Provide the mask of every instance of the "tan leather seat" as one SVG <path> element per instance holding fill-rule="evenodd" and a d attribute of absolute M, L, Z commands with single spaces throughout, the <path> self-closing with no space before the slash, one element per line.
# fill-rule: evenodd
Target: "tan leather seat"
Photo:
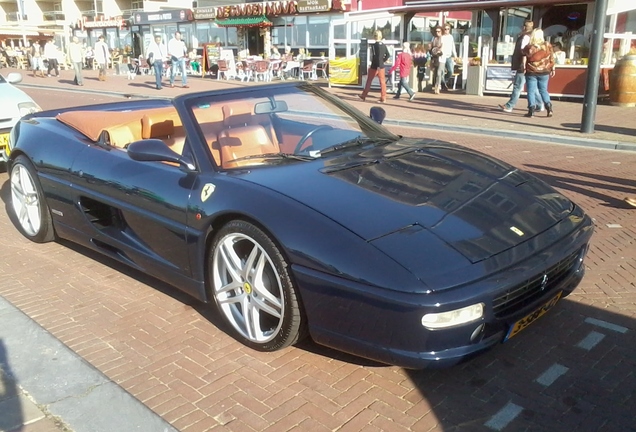
<path fill-rule="evenodd" d="M 230 168 L 256 163 L 253 160 L 233 161 L 241 157 L 271 153 L 276 153 L 280 151 L 278 144 L 273 142 L 265 127 L 259 124 L 255 124 L 255 119 L 252 113 L 252 107 L 246 104 L 223 105 L 224 123 L 225 129 L 219 133 L 218 142 L 220 148 L 221 164 L 223 168 Z"/>
<path fill-rule="evenodd" d="M 174 120 L 168 119 L 157 120 L 151 116 L 143 115 L 141 122 L 141 131 L 142 139 L 148 139 L 153 138 L 160 139 L 166 143 L 171 149 L 177 153 L 182 154 L 185 138 L 181 126 L 177 127 L 182 131 L 178 131 L 175 125 Z"/>

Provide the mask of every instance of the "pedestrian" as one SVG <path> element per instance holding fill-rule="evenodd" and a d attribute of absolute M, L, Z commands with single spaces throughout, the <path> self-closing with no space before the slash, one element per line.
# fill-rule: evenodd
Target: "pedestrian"
<path fill-rule="evenodd" d="M 79 86 L 83 86 L 83 80 L 82 73 L 84 57 L 83 48 L 79 41 L 78 37 L 74 36 L 71 43 L 69 45 L 69 59 L 73 66 L 75 74 L 74 83 Z"/>
<path fill-rule="evenodd" d="M 419 43 L 414 47 L 412 54 L 413 63 L 417 69 L 418 92 L 423 92 L 423 86 L 422 84 L 426 76 L 426 66 L 430 58 L 430 57 L 423 44 Z"/>
<path fill-rule="evenodd" d="M 415 94 L 409 85 L 409 79 L 412 66 L 412 59 L 409 42 L 404 42 L 402 52 L 398 54 L 395 62 L 389 72 L 391 74 L 398 68 L 400 77 L 396 93 L 393 99 L 399 99 L 400 97 L 402 87 L 409 95 L 409 101 L 411 101 L 415 98 Z"/>
<path fill-rule="evenodd" d="M 162 78 L 164 67 L 164 63 L 168 58 L 168 53 L 166 45 L 162 41 L 162 35 L 156 34 L 154 42 L 150 43 L 147 53 L 147 62 L 154 69 L 157 90 L 162 90 Z"/>
<path fill-rule="evenodd" d="M 57 78 L 59 76 L 58 53 L 58 49 L 53 40 L 49 40 L 45 45 L 44 50 L 44 57 L 48 60 L 47 76 L 51 77 L 51 72 L 54 71 Z"/>
<path fill-rule="evenodd" d="M 443 79 L 445 64 L 445 60 L 443 56 L 442 43 L 442 28 L 438 25 L 434 30 L 435 35 L 431 43 L 431 47 L 430 51 L 431 55 L 430 65 L 433 76 L 433 88 L 434 94 L 440 94 L 441 83 Z"/>
<path fill-rule="evenodd" d="M 179 70 L 182 78 L 182 88 L 188 88 L 187 82 L 186 63 L 186 59 L 188 52 L 185 42 L 181 38 L 182 36 L 180 32 L 176 31 L 173 38 L 168 43 L 167 47 L 171 62 L 170 83 L 170 87 L 174 88 L 174 81 L 177 70 Z"/>
<path fill-rule="evenodd" d="M 33 72 L 34 77 L 38 76 L 44 77 L 44 67 L 42 54 L 42 50 L 41 46 L 37 40 L 31 45 L 31 64 Z"/>
<path fill-rule="evenodd" d="M 196 73 L 200 73 L 200 65 L 198 61 L 198 58 L 197 53 L 195 49 L 193 49 L 188 54 L 190 65 L 191 70 Z"/>
<path fill-rule="evenodd" d="M 374 34 L 375 43 L 371 47 L 371 64 L 369 68 L 365 88 L 362 93 L 358 97 L 364 101 L 365 100 L 370 89 L 371 84 L 376 75 L 380 81 L 381 93 L 380 103 L 384 103 L 386 100 L 386 86 L 385 69 L 384 65 L 389 57 L 389 53 L 387 48 L 382 41 L 383 37 L 381 30 L 376 30 Z"/>
<path fill-rule="evenodd" d="M 446 23 L 443 29 L 443 34 L 441 38 L 442 46 L 442 56 L 440 62 L 443 58 L 445 73 L 442 85 L 447 91 L 448 89 L 447 84 L 451 79 L 453 75 L 455 58 L 457 58 L 457 54 L 454 39 L 451 33 L 452 28 L 451 28 L 450 24 Z"/>
<path fill-rule="evenodd" d="M 526 59 L 523 53 L 523 49 L 528 45 L 534 25 L 533 20 L 526 20 L 523 25 L 523 29 L 517 37 L 511 60 L 511 69 L 515 75 L 514 77 L 512 93 L 507 103 L 498 105 L 500 109 L 506 112 L 512 112 L 519 99 L 521 93 L 526 83 L 525 72 L 525 63 Z M 544 111 L 543 102 L 538 92 L 536 92 L 535 97 L 540 106 L 540 111 Z M 528 99 L 528 108 L 529 106 L 529 97 Z"/>
<path fill-rule="evenodd" d="M 543 104 L 547 113 L 548 118 L 553 116 L 553 109 L 548 91 L 548 86 L 549 78 L 555 76 L 554 61 L 554 53 L 551 44 L 544 39 L 544 32 L 540 29 L 534 29 L 530 37 L 529 43 L 523 50 L 526 60 L 525 73 L 528 90 L 529 108 L 526 117 L 533 117 L 535 112 L 540 109 L 539 104 Z M 537 100 L 536 95 L 537 89 L 540 94 L 542 100 Z"/>
<path fill-rule="evenodd" d="M 99 71 L 98 76 L 99 81 L 106 81 L 106 70 L 110 56 L 109 53 L 109 49 L 107 45 L 104 41 L 104 36 L 100 35 L 94 49 L 94 61 L 97 62 Z"/>

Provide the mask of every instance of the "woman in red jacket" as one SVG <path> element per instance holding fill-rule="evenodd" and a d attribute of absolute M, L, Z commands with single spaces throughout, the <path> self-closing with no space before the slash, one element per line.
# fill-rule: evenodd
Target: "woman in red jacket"
<path fill-rule="evenodd" d="M 548 117 L 553 117 L 553 108 L 548 91 L 548 87 L 549 79 L 555 75 L 555 68 L 554 70 L 555 58 L 553 48 L 544 38 L 544 32 L 540 29 L 534 29 L 531 34 L 529 43 L 523 48 L 523 53 L 526 57 L 525 72 L 529 109 L 525 117 L 533 117 L 536 111 L 540 110 L 539 102 L 536 98 L 537 90 L 540 95 L 543 103 L 547 112 Z"/>
<path fill-rule="evenodd" d="M 412 59 L 409 42 L 403 42 L 403 51 L 397 56 L 396 60 L 389 73 L 393 73 L 397 69 L 399 69 L 400 80 L 399 81 L 396 94 L 393 99 L 398 99 L 400 98 L 402 87 L 409 95 L 409 100 L 412 101 L 415 97 L 415 93 L 410 87 L 408 83 L 412 66 Z"/>

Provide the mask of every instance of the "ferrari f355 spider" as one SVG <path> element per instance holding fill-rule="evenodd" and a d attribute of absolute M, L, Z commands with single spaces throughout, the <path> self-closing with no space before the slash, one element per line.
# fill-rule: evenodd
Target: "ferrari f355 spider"
<path fill-rule="evenodd" d="M 490 156 L 443 141 L 402 138 L 324 90 L 307 83 L 272 85 L 180 95 L 172 100 L 133 101 L 36 113 L 23 118 L 11 131 L 8 167 L 11 189 L 9 212 L 22 234 L 37 243 L 67 238 L 169 283 L 216 308 L 238 340 L 257 350 L 274 352 L 309 336 L 317 343 L 377 361 L 409 368 L 450 366 L 514 337 L 574 290 L 584 275 L 584 261 L 594 224 L 580 207 L 539 179 Z"/>

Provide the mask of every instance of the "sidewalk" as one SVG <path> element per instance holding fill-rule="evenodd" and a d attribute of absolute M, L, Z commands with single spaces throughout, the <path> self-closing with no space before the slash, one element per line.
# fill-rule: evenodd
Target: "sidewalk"
<path fill-rule="evenodd" d="M 451 91 L 436 95 L 430 92 L 417 93 L 416 99 L 410 103 L 404 95 L 401 100 L 394 100 L 390 94 L 384 107 L 387 112 L 386 124 L 419 127 L 465 133 L 472 133 L 555 143 L 580 145 L 601 148 L 636 151 L 636 109 L 612 106 L 605 101 L 597 105 L 595 119 L 595 132 L 591 134 L 580 133 L 583 105 L 583 100 L 565 101 L 553 100 L 555 116 L 547 119 L 544 113 L 538 113 L 536 118 L 525 118 L 526 101 L 522 98 L 513 113 L 505 113 L 497 107 L 507 101 L 506 96 L 477 96 L 467 95 L 460 91 Z M 7 69 L 1 69 L 4 76 L 10 71 L 22 72 L 23 80 L 18 86 L 57 88 L 114 95 L 126 98 L 172 98 L 184 92 L 194 92 L 254 85 L 261 83 L 219 80 L 192 76 L 188 77 L 188 89 L 181 88 L 181 79 L 177 76 L 174 89 L 165 85 L 169 80 L 164 77 L 164 89 L 155 90 L 154 75 L 139 75 L 133 80 L 128 80 L 126 75 L 109 75 L 106 82 L 97 81 L 97 71 L 84 70 L 84 87 L 73 85 L 73 71 L 62 71 L 59 78 L 34 78 L 29 72 Z M 366 102 L 360 101 L 357 96 L 361 90 L 353 87 L 331 87 L 330 91 L 365 112 L 378 101 L 379 91 L 371 92 Z M 325 78 L 314 82 L 328 89 Z"/>

